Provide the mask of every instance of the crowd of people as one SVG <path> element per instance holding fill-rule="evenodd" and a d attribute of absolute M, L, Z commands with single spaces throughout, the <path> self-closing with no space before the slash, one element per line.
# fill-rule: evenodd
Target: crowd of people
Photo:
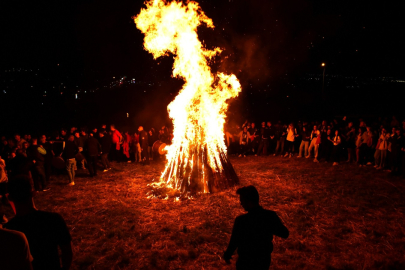
<path fill-rule="evenodd" d="M 348 121 L 346 116 L 341 120 L 314 122 L 299 121 L 295 123 L 284 124 L 279 121 L 273 125 L 271 121 L 261 123 L 261 127 L 256 127 L 256 123 L 247 121 L 242 125 L 226 129 L 226 143 L 230 154 L 236 154 L 240 157 L 265 155 L 281 156 L 285 158 L 310 158 L 315 162 L 331 162 L 334 167 L 343 161 L 357 163 L 359 167 L 371 165 L 378 170 L 384 170 L 391 173 L 405 175 L 405 120 L 400 123 L 395 116 L 391 120 L 379 118 L 367 123 L 362 118 L 356 121 Z"/>
<path fill-rule="evenodd" d="M 0 160 L 3 175 L 9 178 L 18 175 L 26 175 L 32 179 L 36 191 L 49 191 L 49 182 L 52 174 L 59 174 L 65 170 L 69 181 L 68 185 L 75 185 L 75 172 L 79 166 L 89 172 L 90 177 L 95 177 L 100 169 L 105 172 L 111 169 L 110 161 L 121 162 L 134 162 L 149 165 L 149 160 L 160 157 L 152 153 L 152 144 L 158 140 L 164 143 L 169 143 L 171 139 L 168 128 L 164 126 L 156 133 L 153 127 L 147 132 L 141 125 L 135 133 L 131 133 L 127 130 L 120 132 L 112 124 L 108 129 L 105 124 L 100 128 L 94 128 L 89 131 L 85 128 L 78 129 L 73 126 L 68 133 L 66 129 L 62 129 L 58 132 L 54 132 L 52 136 L 42 135 L 34 137 L 29 134 L 21 135 L 16 133 L 13 138 L 1 137 Z"/>
<path fill-rule="evenodd" d="M 2 137 L 0 151 L 0 240 L 0 258 L 7 259 L 0 265 L 6 269 L 69 269 L 72 262 L 71 236 L 64 220 L 59 214 L 38 210 L 34 204 L 33 193 L 49 190 L 51 175 L 65 173 L 68 185 L 75 186 L 75 172 L 80 165 L 83 170 L 88 170 L 90 177 L 95 177 L 100 169 L 105 173 L 111 169 L 110 161 L 149 164 L 150 160 L 159 159 L 160 155 L 151 150 L 156 140 L 169 145 L 173 137 L 164 125 L 157 133 L 153 128 L 147 131 L 141 126 L 132 135 L 129 131 L 119 132 L 113 124 L 108 128 L 104 125 L 99 129 L 95 128 L 90 130 L 71 128 L 69 134 L 64 128 L 50 136 L 42 135 L 38 137 L 17 134 L 12 138 Z M 225 129 L 225 139 L 229 155 L 236 155 L 240 157 L 270 155 L 288 158 L 313 158 L 314 162 L 331 162 L 335 166 L 343 161 L 356 163 L 361 167 L 373 164 L 376 169 L 404 176 L 405 172 L 405 119 L 401 124 L 394 116 L 391 121 L 381 119 L 368 123 L 360 118 L 358 122 L 350 121 L 345 117 L 341 120 L 314 122 L 301 122 L 285 124 L 279 121 L 274 125 L 270 122 L 262 122 L 258 129 L 254 122 L 246 121 L 243 125 Z M 273 249 L 269 245 L 275 235 L 285 238 L 290 234 L 275 213 L 261 208 L 257 191 L 253 186 L 238 189 L 242 206 L 248 213 L 236 219 L 229 245 L 223 257 L 228 264 L 236 248 L 239 255 L 237 266 L 258 264 L 262 269 L 268 269 L 271 259 L 270 254 Z M 2 205 L 10 205 L 14 211 L 15 215 L 9 222 L 2 211 Z M 263 223 L 263 231 L 251 231 L 250 224 L 252 220 Z M 246 233 L 253 239 L 245 238 Z M 272 228 L 270 234 L 266 228 Z"/>
<path fill-rule="evenodd" d="M 372 165 L 378 170 L 383 170 L 397 174 L 405 175 L 405 120 L 400 123 L 395 116 L 391 120 L 379 118 L 367 123 L 362 118 L 355 121 L 350 121 L 345 117 L 341 120 L 314 122 L 299 121 L 295 123 L 286 124 L 279 121 L 273 125 L 270 121 L 262 122 L 260 128 L 253 122 L 246 121 L 241 125 L 228 126 L 225 132 L 225 141 L 228 148 L 228 154 L 243 157 L 250 155 L 258 156 L 265 155 L 281 156 L 287 158 L 310 158 L 315 162 L 330 162 L 335 166 L 344 161 L 357 163 L 360 167 Z M 173 135 L 165 125 L 156 132 L 154 128 L 146 131 L 141 125 L 134 134 L 126 130 L 119 132 L 114 125 L 90 129 L 72 127 L 69 132 L 65 129 L 55 132 L 51 135 L 42 135 L 35 137 L 28 134 L 15 134 L 13 138 L 1 137 L 0 152 L 0 183 L 15 175 L 25 175 L 31 178 L 36 191 L 48 191 L 51 175 L 65 173 L 68 185 L 75 185 L 75 172 L 79 166 L 89 172 L 90 177 L 95 177 L 101 169 L 104 173 L 111 169 L 110 161 L 121 162 L 133 162 L 148 165 L 150 160 L 159 159 L 160 155 L 152 151 L 153 144 L 158 140 L 166 144 L 170 144 Z M 4 188 L 0 185 L 0 194 L 4 194 Z"/>
<path fill-rule="evenodd" d="M 165 125 L 157 132 L 152 128 L 147 132 L 141 125 L 134 134 L 126 130 L 121 133 L 112 124 L 108 130 L 106 125 L 102 125 L 100 129 L 94 128 L 89 131 L 85 128 L 78 129 L 72 126 L 69 133 L 64 128 L 50 136 L 42 135 L 35 137 L 28 134 L 23 135 L 15 134 L 13 138 L 1 137 L 0 156 L 0 269 L 69 269 L 71 265 L 73 256 L 70 232 L 64 220 L 59 214 L 43 211 L 36 208 L 34 201 L 34 193 L 48 191 L 51 176 L 57 174 L 66 174 L 67 185 L 75 186 L 75 172 L 80 165 L 82 170 L 88 171 L 90 177 L 95 177 L 100 169 L 105 173 L 111 169 L 111 161 L 118 162 L 139 163 L 143 165 L 149 165 L 150 160 L 159 159 L 160 155 L 151 151 L 154 142 L 170 143 L 172 137 Z M 9 221 L 3 211 L 5 206 L 10 206 L 16 215 Z"/>

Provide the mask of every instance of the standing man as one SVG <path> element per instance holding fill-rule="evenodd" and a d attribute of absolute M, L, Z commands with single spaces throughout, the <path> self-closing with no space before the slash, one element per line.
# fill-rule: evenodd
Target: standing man
<path fill-rule="evenodd" d="M 267 122 L 267 127 L 269 135 L 269 139 L 268 148 L 269 153 L 272 153 L 275 147 L 275 130 L 270 121 Z"/>
<path fill-rule="evenodd" d="M 315 124 L 311 133 L 310 140 L 311 141 L 310 144 L 308 151 L 308 155 L 305 157 L 308 158 L 310 157 L 312 148 L 314 148 L 314 162 L 319 162 L 318 159 L 318 155 L 320 140 L 321 140 L 320 135 L 320 131 L 318 130 L 316 125 Z"/>
<path fill-rule="evenodd" d="M 50 212 L 41 211 L 36 208 L 34 203 L 30 180 L 27 176 L 19 176 L 8 183 L 9 199 L 14 203 L 16 214 L 5 226 L 6 229 L 18 231 L 24 233 L 28 241 L 33 259 L 32 265 L 34 270 L 53 269 L 64 269 L 68 270 L 71 266 L 73 255 L 71 243 L 71 235 L 64 220 L 59 214 Z"/>
<path fill-rule="evenodd" d="M 20 134 L 15 134 L 14 139 L 15 137 L 15 146 L 21 149 L 22 149 L 22 147 L 23 143 L 27 142 L 25 140 L 21 138 Z"/>
<path fill-rule="evenodd" d="M 112 142 L 111 136 L 109 134 L 102 131 L 100 131 L 99 134 L 100 141 L 101 147 L 101 161 L 104 167 L 104 172 L 105 172 L 112 168 L 108 159 L 109 152 L 111 148 Z"/>
<path fill-rule="evenodd" d="M 97 176 L 97 163 L 99 154 L 101 150 L 101 148 L 100 144 L 97 139 L 93 136 L 93 133 L 91 133 L 86 141 L 86 145 L 85 145 L 88 163 L 88 169 L 91 177 Z"/>
<path fill-rule="evenodd" d="M 115 125 L 111 125 L 110 127 L 112 134 L 112 145 L 113 143 L 112 152 L 112 159 L 118 162 L 121 161 L 121 149 L 120 144 L 121 144 L 123 139 L 121 134 L 115 127 Z"/>
<path fill-rule="evenodd" d="M 76 161 L 75 157 L 78 152 L 78 148 L 74 141 L 74 137 L 73 135 L 69 135 L 69 137 L 67 141 L 66 142 L 65 147 L 63 153 L 66 164 L 66 169 L 68 173 L 69 179 L 69 185 L 71 186 L 75 185 L 74 179 L 75 177 L 75 173 Z"/>
<path fill-rule="evenodd" d="M 51 173 L 51 167 L 53 155 L 52 143 L 47 142 L 45 134 L 40 137 L 39 148 L 41 148 L 45 150 L 45 160 L 44 165 L 45 169 L 46 183 L 49 185 Z"/>
<path fill-rule="evenodd" d="M 248 130 L 248 133 L 249 131 L 251 137 L 250 139 L 251 143 L 251 147 L 252 153 L 255 153 L 259 144 L 259 137 L 258 130 L 255 126 L 255 123 L 253 122 L 252 121 L 251 126 Z"/>
<path fill-rule="evenodd" d="M 148 133 L 145 131 L 144 130 L 142 126 L 141 125 L 138 129 L 139 133 L 139 142 L 141 149 L 142 160 L 144 161 L 143 164 L 146 165 L 150 165 L 149 160 L 148 145 L 149 147 L 148 140 Z"/>
<path fill-rule="evenodd" d="M 47 186 L 45 171 L 44 162 L 45 164 L 45 157 L 46 153 L 45 149 L 39 147 L 37 143 L 37 138 L 33 138 L 32 140 L 32 144 L 28 149 L 28 154 L 27 156 L 30 162 L 32 162 L 33 166 L 32 167 L 32 171 L 34 186 L 37 191 L 48 191 L 49 189 Z"/>
<path fill-rule="evenodd" d="M 87 139 L 88 141 L 89 136 L 86 131 L 85 129 L 82 129 L 80 133 L 80 137 L 79 138 L 80 142 L 79 151 L 81 146 L 83 151 L 87 144 Z M 82 168 L 85 169 L 87 168 L 85 168 L 87 165 L 87 160 L 85 155 L 82 156 L 84 156 L 82 160 L 81 159 Z"/>
<path fill-rule="evenodd" d="M 260 143 L 258 149 L 257 155 L 261 155 L 264 151 L 264 155 L 267 155 L 267 151 L 269 142 L 269 130 L 266 126 L 266 122 L 262 122 L 262 127 L 260 131 Z"/>
<path fill-rule="evenodd" d="M 236 266 L 236 270 L 248 270 L 252 269 L 259 270 L 268 270 L 271 263 L 271 254 L 273 250 L 273 245 L 272 241 L 274 235 L 284 238 L 288 238 L 289 234 L 288 230 L 283 224 L 277 214 L 273 211 L 263 209 L 259 204 L 259 196 L 258 192 L 254 186 L 246 186 L 238 189 L 236 193 L 240 195 L 240 200 L 242 207 L 249 213 L 238 216 L 235 220 L 230 241 L 228 247 L 223 256 L 224 260 L 229 264 L 234 251 L 237 250 L 239 257 Z"/>
<path fill-rule="evenodd" d="M 68 137 L 66 129 L 61 129 L 60 135 L 59 137 L 61 141 L 65 141 L 69 138 Z"/>

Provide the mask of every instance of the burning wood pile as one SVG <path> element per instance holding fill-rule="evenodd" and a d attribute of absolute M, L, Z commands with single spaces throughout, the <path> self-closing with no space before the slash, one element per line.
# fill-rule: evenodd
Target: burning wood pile
<path fill-rule="evenodd" d="M 239 182 L 237 175 L 228 159 L 223 130 L 228 105 L 227 100 L 236 97 L 241 90 L 240 83 L 234 74 L 228 75 L 220 72 L 213 74 L 207 62 L 222 51 L 219 47 L 208 51 L 198 39 L 197 27 L 203 24 L 210 28 L 214 28 L 212 20 L 207 17 L 196 2 L 188 2 L 186 6 L 181 2 L 174 1 L 169 3 L 161 0 L 150 0 L 134 19 L 137 27 L 145 34 L 144 44 L 145 50 L 153 54 L 155 58 L 172 54 L 174 58 L 173 71 L 173 77 L 182 78 L 185 82 L 178 95 L 168 106 L 169 116 L 173 119 L 174 129 L 173 144 L 167 147 L 167 163 L 160 180 L 167 186 L 178 190 L 182 193 L 209 193 L 235 185 Z"/>

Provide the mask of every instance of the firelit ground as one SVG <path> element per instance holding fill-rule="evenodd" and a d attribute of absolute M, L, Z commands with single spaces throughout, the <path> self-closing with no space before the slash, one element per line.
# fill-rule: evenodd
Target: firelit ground
<path fill-rule="evenodd" d="M 149 167 L 136 164 L 113 164 L 115 169 L 93 178 L 86 177 L 87 172 L 79 171 L 75 187 L 66 186 L 67 176 L 55 176 L 50 191 L 40 193 L 34 198 L 39 209 L 60 213 L 65 219 L 71 231 L 74 249 L 73 269 L 235 269 L 236 254 L 230 267 L 220 258 L 227 246 L 235 217 L 243 213 L 235 188 L 216 194 L 200 195 L 192 199 L 175 200 L 175 192 L 169 192 L 167 198 L 160 190 L 159 198 L 146 198 L 154 192 L 148 184 L 158 180 L 164 165 L 153 163 Z M 275 238 L 271 269 L 405 269 L 405 180 L 377 170 L 371 167 L 359 168 L 353 164 L 341 164 L 335 167 L 330 163 L 317 164 L 307 159 L 271 157 L 230 158 L 243 185 L 255 185 L 259 191 L 261 206 L 276 211 L 290 231 L 289 239 Z"/>

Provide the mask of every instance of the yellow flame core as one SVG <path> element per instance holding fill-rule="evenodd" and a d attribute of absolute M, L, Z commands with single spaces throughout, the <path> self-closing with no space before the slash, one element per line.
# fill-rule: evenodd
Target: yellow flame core
<path fill-rule="evenodd" d="M 219 47 L 211 50 L 204 48 L 197 35 L 197 27 L 203 24 L 214 29 L 213 21 L 207 17 L 196 2 L 189 2 L 185 5 L 175 1 L 169 3 L 161 0 L 152 0 L 145 3 L 147 8 L 141 10 L 140 14 L 135 17 L 136 26 L 145 34 L 144 45 L 145 49 L 154 55 L 155 59 L 170 53 L 174 55 L 173 76 L 183 78 L 185 83 L 176 98 L 168 106 L 169 115 L 173 120 L 174 129 L 173 133 L 174 137 L 172 143 L 167 149 L 168 151 L 166 157 L 168 161 L 162 176 L 165 175 L 166 184 L 178 190 L 183 185 L 182 181 L 191 181 L 191 179 L 185 179 L 185 175 L 179 175 L 180 172 L 185 172 L 188 167 L 193 168 L 193 164 L 200 161 L 196 160 L 195 151 L 205 152 L 203 158 L 215 173 L 223 170 L 220 159 L 220 154 L 226 152 L 223 129 L 228 105 L 226 101 L 231 98 L 236 97 L 241 90 L 240 84 L 235 75 L 227 75 L 222 73 L 212 74 L 207 61 L 222 51 Z M 207 183 L 202 183 L 204 187 L 204 192 L 208 192 Z M 184 166 L 183 170 L 179 170 L 179 166 Z"/>

